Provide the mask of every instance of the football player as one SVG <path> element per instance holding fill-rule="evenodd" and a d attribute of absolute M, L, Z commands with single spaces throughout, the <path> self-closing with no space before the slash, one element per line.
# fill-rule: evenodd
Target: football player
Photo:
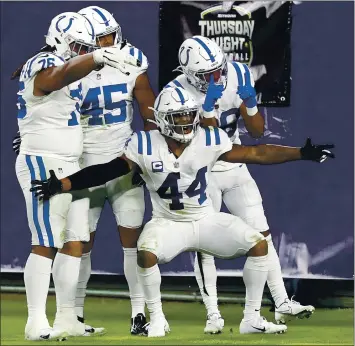
<path fill-rule="evenodd" d="M 329 151 L 334 145 L 313 145 L 309 138 L 303 148 L 286 147 L 274 145 L 244 146 L 232 143 L 224 131 L 216 127 L 199 128 L 199 106 L 188 91 L 182 88 L 172 87 L 163 90 L 158 96 L 154 105 L 154 117 L 159 130 L 135 133 L 126 143 L 123 155 L 105 164 L 90 166 L 65 178 L 58 179 L 52 170 L 49 179 L 32 181 L 32 190 L 39 199 L 46 200 L 55 195 L 74 190 L 78 190 L 102 184 L 114 178 L 128 174 L 132 169 L 138 169 L 150 193 L 153 207 L 153 219 L 146 224 L 138 241 L 138 261 L 137 273 L 143 286 L 146 303 L 151 317 L 148 337 L 162 337 L 170 329 L 162 309 L 160 289 L 161 279 L 158 263 L 167 263 L 183 251 L 197 251 L 228 259 L 247 255 L 243 273 L 246 290 L 246 301 L 243 319 L 240 324 L 240 333 L 281 333 L 287 331 L 287 326 L 273 324 L 260 316 L 261 299 L 268 272 L 268 245 L 264 236 L 237 216 L 215 211 L 207 191 L 210 173 L 217 161 L 265 164 L 277 164 L 290 161 L 309 160 L 320 162 L 335 155 Z M 216 102 L 219 90 L 207 90 L 206 99 L 202 106 L 204 110 Z M 214 84 L 210 82 L 209 89 L 214 89 Z"/>
<path fill-rule="evenodd" d="M 145 125 L 152 124 L 145 121 L 154 118 L 153 112 L 149 107 L 154 106 L 155 96 L 150 85 L 146 71 L 148 67 L 147 57 L 139 50 L 122 39 L 121 27 L 110 12 L 98 6 L 91 6 L 78 11 L 91 21 L 96 38 L 96 48 L 106 47 L 123 46 L 122 50 L 141 61 L 141 67 L 127 65 L 124 71 L 107 66 L 93 71 L 81 80 L 83 100 L 80 111 L 84 136 L 84 147 L 81 159 L 81 167 L 105 163 L 122 154 L 125 143 L 132 133 L 133 107 L 133 100 L 137 100 Z M 147 325 L 144 309 L 145 305 L 143 291 L 137 279 L 136 271 L 137 255 L 137 242 L 145 211 L 143 186 L 132 186 L 132 173 L 123 177 L 115 179 L 101 186 L 91 189 L 87 194 L 90 198 L 89 223 L 90 231 L 90 242 L 84 245 L 83 255 L 81 260 L 80 273 L 76 299 L 76 309 L 79 320 L 84 322 L 84 301 L 86 294 L 87 284 L 91 274 L 91 260 L 90 255 L 98 222 L 106 200 L 110 203 L 117 222 L 119 233 L 124 255 L 124 272 L 129 288 L 131 303 L 131 335 L 147 335 Z M 93 328 L 87 325 L 85 330 L 92 333 L 103 333 L 103 328 Z M 80 219 L 81 215 L 70 213 L 69 218 Z"/>
<path fill-rule="evenodd" d="M 16 174 L 25 198 L 28 222 L 32 235 L 32 249 L 25 266 L 24 274 L 28 311 L 28 318 L 25 330 L 25 338 L 29 340 L 44 340 L 63 337 L 65 335 L 84 335 L 85 331 L 84 324 L 77 321 L 75 310 L 75 297 L 79 272 L 82 242 L 89 240 L 88 228 L 82 227 L 76 229 L 75 225 L 65 232 L 68 209 L 80 209 L 83 205 L 82 201 L 72 202 L 72 195 L 67 193 L 56 197 L 50 201 L 38 201 L 29 190 L 30 182 L 35 178 L 45 179 L 50 169 L 55 170 L 58 176 L 65 176 L 80 170 L 78 160 L 82 152 L 82 142 L 83 138 L 80 120 L 81 85 L 79 80 L 101 65 L 107 65 L 124 70 L 127 63 L 135 65 L 140 65 L 137 60 L 117 47 L 99 49 L 91 53 L 95 43 L 95 37 L 92 25 L 84 16 L 71 12 L 65 12 L 52 19 L 46 38 L 46 45 L 39 53 L 32 57 L 22 66 L 14 72 L 12 78 L 19 77 L 18 106 L 18 124 L 22 140 L 20 151 L 16 161 Z M 50 328 L 46 314 L 46 302 L 49 286 L 51 270 L 55 286 L 57 302 L 57 312 L 53 328 Z M 80 220 L 84 225 L 86 220 Z"/>
<path fill-rule="evenodd" d="M 215 83 L 223 86 L 223 93 L 218 102 L 218 108 L 216 112 L 211 106 L 205 114 L 209 121 L 218 120 L 218 126 L 226 132 L 232 143 L 241 144 L 237 125 L 238 119 L 241 116 L 248 131 L 253 137 L 259 137 L 263 135 L 264 127 L 264 120 L 257 107 L 253 76 L 246 65 L 236 62 L 227 62 L 222 50 L 215 42 L 208 38 L 200 36 L 195 36 L 184 41 L 179 50 L 178 56 L 180 65 L 177 70 L 183 73 L 167 84 L 166 88 L 178 86 L 183 88 L 193 95 L 200 106 L 204 101 L 210 78 L 213 77 Z M 293 300 L 289 299 L 284 284 L 279 259 L 273 244 L 268 224 L 264 212 L 261 195 L 254 180 L 243 162 L 233 163 L 218 161 L 212 170 L 209 190 L 215 209 L 219 212 L 223 200 L 231 214 L 238 216 L 249 225 L 263 234 L 268 242 L 269 254 L 269 269 L 267 279 L 268 286 L 275 303 L 275 318 L 278 323 L 284 323 L 291 318 L 297 316 L 301 318 L 310 316 L 314 310 L 314 306 L 304 306 Z M 213 257 L 207 254 L 196 254 L 194 268 L 197 281 L 207 310 L 206 333 L 217 333 L 223 331 L 224 321 L 219 312 L 217 300 L 217 274 Z"/>

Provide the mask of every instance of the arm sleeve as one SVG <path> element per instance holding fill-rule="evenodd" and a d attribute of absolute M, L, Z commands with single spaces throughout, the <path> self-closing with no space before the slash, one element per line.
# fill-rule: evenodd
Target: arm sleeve
<path fill-rule="evenodd" d="M 130 168 L 128 162 L 123 159 L 119 157 L 109 162 L 104 164 L 96 165 L 89 166 L 73 174 L 68 177 L 71 182 L 71 190 L 80 190 L 104 184 L 109 181 L 126 174 L 130 172 Z"/>

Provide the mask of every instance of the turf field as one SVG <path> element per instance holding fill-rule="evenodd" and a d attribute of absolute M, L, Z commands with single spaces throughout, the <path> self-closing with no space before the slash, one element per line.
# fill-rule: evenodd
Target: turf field
<path fill-rule="evenodd" d="M 219 335 L 205 335 L 203 331 L 205 320 L 205 313 L 203 305 L 196 303 L 166 302 L 163 306 L 172 331 L 167 337 L 158 339 L 154 338 L 150 339 L 143 337 L 131 337 L 129 333 L 129 321 L 130 307 L 129 300 L 124 300 L 105 298 L 87 298 L 86 314 L 89 323 L 95 326 L 106 326 L 108 333 L 104 336 L 99 337 L 73 338 L 69 339 L 63 343 L 53 342 L 29 342 L 24 340 L 23 332 L 26 321 L 26 300 L 24 295 L 8 294 L 1 294 L 1 345 L 38 344 L 42 345 L 46 344 L 77 345 L 102 345 L 106 344 L 115 345 L 146 345 L 164 344 L 169 345 L 229 345 L 233 344 L 246 345 L 254 344 L 261 345 L 354 345 L 353 341 L 353 309 L 336 309 L 330 310 L 318 309 L 310 319 L 298 320 L 289 323 L 288 333 L 280 335 L 239 335 L 238 328 L 242 313 L 242 307 L 234 304 L 220 306 L 225 320 L 226 325 L 223 333 Z M 49 299 L 47 313 L 52 324 L 55 308 L 55 302 L 54 297 L 50 295 Z M 264 316 L 271 320 L 273 316 L 267 308 L 263 308 Z"/>

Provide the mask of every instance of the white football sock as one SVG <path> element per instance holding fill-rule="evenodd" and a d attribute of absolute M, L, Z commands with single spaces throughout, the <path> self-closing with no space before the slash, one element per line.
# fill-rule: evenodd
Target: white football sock
<path fill-rule="evenodd" d="M 203 300 L 205 306 L 207 310 L 207 315 L 214 313 L 219 313 L 218 305 L 217 290 L 217 274 L 214 260 L 213 256 L 202 253 L 199 255 L 196 252 L 195 258 L 194 269 L 195 275 Z M 202 267 L 203 277 L 201 272 L 200 265 L 198 259 L 198 255 L 201 259 L 201 263 Z M 208 294 L 204 291 L 206 290 Z"/>
<path fill-rule="evenodd" d="M 156 316 L 163 315 L 161 297 L 160 287 L 161 283 L 161 276 L 159 268 L 157 264 L 150 268 L 142 268 L 137 265 L 137 271 L 139 282 L 141 283 L 144 293 L 145 300 L 151 319 Z"/>
<path fill-rule="evenodd" d="M 131 310 L 131 317 L 133 318 L 139 313 L 145 314 L 145 305 L 144 294 L 142 286 L 138 279 L 137 272 L 136 267 L 137 269 L 137 248 L 123 248 L 124 254 L 124 273 L 128 284 L 130 296 L 132 312 Z"/>
<path fill-rule="evenodd" d="M 243 278 L 246 288 L 246 300 L 243 320 L 248 321 L 260 316 L 261 301 L 263 296 L 263 293 L 267 277 L 268 269 L 268 256 L 251 257 L 247 257 L 247 259 L 243 271 Z"/>
<path fill-rule="evenodd" d="M 57 313 L 70 314 L 75 314 L 75 300 L 76 294 L 79 275 L 80 266 L 81 258 L 71 256 L 64 254 L 58 252 L 54 260 L 53 265 L 52 271 L 53 279 L 55 287 L 56 294 L 57 308 Z"/>
<path fill-rule="evenodd" d="M 31 253 L 27 260 L 24 271 L 24 280 L 26 289 L 26 293 L 28 310 L 28 320 L 37 320 L 44 324 L 47 320 L 46 313 L 46 304 L 50 282 L 52 259 L 47 258 L 36 254 Z M 49 326 L 43 326 L 43 328 L 50 327 Z"/>
<path fill-rule="evenodd" d="M 269 288 L 271 294 L 277 307 L 281 305 L 288 297 L 287 292 L 285 288 L 279 259 L 275 248 L 273 244 L 271 235 L 268 235 L 265 239 L 267 240 L 268 246 L 268 263 L 269 261 L 268 269 L 267 284 Z"/>
<path fill-rule="evenodd" d="M 87 252 L 89 253 L 84 253 L 82 254 L 80 266 L 78 283 L 76 293 L 75 307 L 76 315 L 81 318 L 84 318 L 84 305 L 86 294 L 87 285 L 91 275 L 91 252 Z"/>

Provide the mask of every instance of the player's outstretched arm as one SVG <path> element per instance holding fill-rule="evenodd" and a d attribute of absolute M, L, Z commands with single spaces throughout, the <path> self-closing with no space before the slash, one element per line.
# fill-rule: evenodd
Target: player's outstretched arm
<path fill-rule="evenodd" d="M 80 190 L 104 184 L 109 181 L 121 176 L 128 174 L 134 167 L 135 163 L 130 160 L 123 155 L 105 164 L 95 165 L 89 166 L 69 176 L 59 180 L 56 176 L 53 170 L 50 170 L 50 178 L 46 180 L 35 180 L 31 181 L 32 187 L 29 191 L 35 192 L 35 196 L 41 200 L 42 199 L 46 200 L 57 194 L 76 190 Z"/>
<path fill-rule="evenodd" d="M 267 164 L 276 164 L 298 160 L 309 160 L 319 162 L 324 162 L 328 157 L 335 158 L 334 154 L 329 149 L 335 148 L 333 144 L 322 145 L 316 145 L 312 144 L 311 139 L 308 138 L 305 145 L 301 148 L 280 146 L 276 145 L 269 145 L 247 146 L 233 145 L 231 150 L 221 155 L 219 159 L 228 162 L 244 163 Z"/>

